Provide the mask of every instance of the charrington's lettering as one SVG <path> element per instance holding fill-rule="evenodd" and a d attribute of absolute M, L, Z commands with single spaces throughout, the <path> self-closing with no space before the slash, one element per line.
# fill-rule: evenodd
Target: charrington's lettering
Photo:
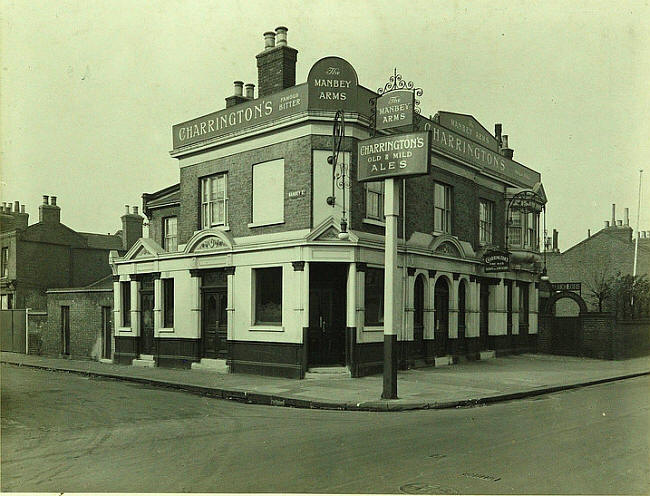
<path fill-rule="evenodd" d="M 430 158 L 428 132 L 420 132 L 398 135 L 392 135 L 375 138 L 359 142 L 358 147 L 359 162 L 358 175 L 358 181 L 375 180 L 404 175 L 424 174 L 428 173 Z"/>

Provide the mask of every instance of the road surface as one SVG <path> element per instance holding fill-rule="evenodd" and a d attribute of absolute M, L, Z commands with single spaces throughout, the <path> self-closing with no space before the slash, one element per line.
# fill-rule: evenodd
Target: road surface
<path fill-rule="evenodd" d="M 650 380 L 647 376 L 538 397 L 473 408 L 385 413 L 307 410 L 244 404 L 129 383 L 6 365 L 2 365 L 1 491 L 84 492 L 294 492 L 313 493 L 502 494 L 561 493 L 648 494 Z"/>

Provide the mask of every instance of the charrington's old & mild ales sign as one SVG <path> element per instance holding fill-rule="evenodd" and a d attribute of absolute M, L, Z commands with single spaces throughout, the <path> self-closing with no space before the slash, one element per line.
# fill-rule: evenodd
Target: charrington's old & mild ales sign
<path fill-rule="evenodd" d="M 375 181 L 398 176 L 419 175 L 428 174 L 430 165 L 430 135 L 429 131 L 389 135 L 361 141 L 358 144 L 358 182 Z"/>

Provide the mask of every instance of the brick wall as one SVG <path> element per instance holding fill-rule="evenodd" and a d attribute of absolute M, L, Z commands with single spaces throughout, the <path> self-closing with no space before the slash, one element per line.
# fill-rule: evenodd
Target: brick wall
<path fill-rule="evenodd" d="M 311 221 L 311 137 L 305 137 L 274 144 L 269 146 L 221 158 L 182 168 L 180 174 L 180 202 L 182 206 L 178 225 L 179 243 L 186 243 L 194 232 L 199 229 L 200 191 L 199 178 L 222 172 L 228 172 L 228 205 L 229 215 L 228 224 L 234 237 L 309 228 Z M 269 161 L 276 159 L 284 159 L 285 168 L 284 185 L 284 224 L 252 228 L 246 225 L 252 221 L 252 168 L 254 164 Z M 288 191 L 305 190 L 305 196 L 288 200 Z"/>
<path fill-rule="evenodd" d="M 609 313 L 604 313 L 590 312 L 582 315 L 582 349 L 580 355 L 593 358 L 610 359 L 614 357 L 613 353 L 615 332 L 615 319 L 613 315 Z"/>
<path fill-rule="evenodd" d="M 616 322 L 616 339 L 614 347 L 614 359 L 622 359 L 650 355 L 650 318 L 643 319 L 624 321 L 620 320 Z"/>
<path fill-rule="evenodd" d="M 112 312 L 113 296 L 112 291 L 90 291 L 86 292 L 48 293 L 47 297 L 48 319 L 47 325 L 41 336 L 43 354 L 56 356 L 60 354 L 61 348 L 61 306 L 70 306 L 70 357 L 75 358 L 89 358 L 96 359 L 101 356 L 102 332 L 102 306 L 110 307 Z"/>

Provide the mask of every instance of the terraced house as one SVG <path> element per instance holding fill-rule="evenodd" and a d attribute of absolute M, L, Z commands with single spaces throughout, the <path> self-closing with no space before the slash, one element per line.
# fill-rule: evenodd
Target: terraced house
<path fill-rule="evenodd" d="M 539 215 L 546 201 L 539 173 L 515 161 L 498 124 L 493 135 L 471 116 L 441 111 L 428 119 L 417 115 L 416 129 L 430 131 L 431 173 L 401 182 L 398 262 L 400 273 L 395 302 L 384 302 L 384 194 L 382 182 L 357 182 L 357 143 L 375 133 L 371 102 L 378 94 L 360 84 L 355 69 L 341 57 L 326 57 L 312 65 L 307 82 L 295 85 L 297 50 L 288 45 L 286 27 L 265 33 L 265 48 L 257 56 L 258 86 L 235 81 L 233 95 L 226 98 L 225 108 L 173 126 L 171 156 L 179 161 L 180 183 L 143 197 L 143 211 L 149 218 L 150 238 L 140 239 L 124 257 L 113 255 L 115 326 L 115 362 L 150 366 L 195 367 L 214 366 L 242 372 L 302 378 L 311 367 L 343 366 L 355 377 L 381 371 L 383 364 L 383 314 L 385 304 L 393 303 L 401 318 L 398 333 L 400 367 L 453 362 L 455 357 L 476 358 L 490 351 L 513 352 L 534 348 L 537 329 L 538 284 L 540 272 Z M 328 158 L 333 154 L 333 122 L 337 111 L 343 111 L 345 122 L 338 163 L 346 165 L 347 177 L 335 174 Z M 511 264 L 501 272 L 485 272 L 482 255 L 493 248 L 504 248 L 507 240 Z M 528 191 L 536 200 L 527 213 L 507 208 L 514 196 Z"/>

